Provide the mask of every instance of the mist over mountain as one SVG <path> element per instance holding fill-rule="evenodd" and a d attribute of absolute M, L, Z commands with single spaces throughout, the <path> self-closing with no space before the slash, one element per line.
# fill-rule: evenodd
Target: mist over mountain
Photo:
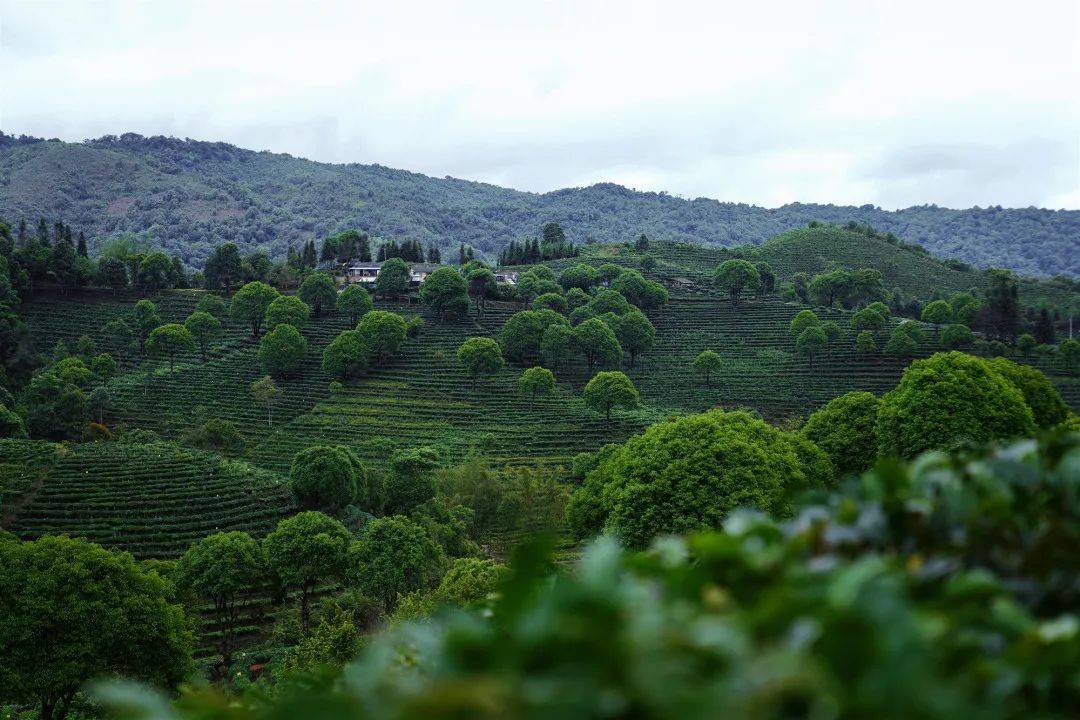
<path fill-rule="evenodd" d="M 511 240 L 536 235 L 544 222 L 559 221 L 573 241 L 622 242 L 644 233 L 650 237 L 716 246 L 758 244 L 782 232 L 814 220 L 863 223 L 921 245 L 940 257 L 958 259 L 979 267 L 1005 267 L 1031 276 L 1080 275 L 1080 210 L 982 208 L 952 209 L 928 205 L 890 211 L 869 205 L 859 207 L 794 203 L 774 209 L 702 198 L 688 200 L 657 192 L 639 192 L 609 183 L 537 194 L 448 177 L 436 178 L 377 165 L 319 163 L 287 155 L 246 150 L 229 144 L 127 134 L 73 143 L 0 134 L 0 217 L 35 224 L 38 217 L 60 218 L 93 239 L 91 247 L 109 237 L 128 232 L 149 235 L 156 244 L 199 268 L 217 243 L 234 241 L 245 251 L 260 247 L 279 257 L 287 248 L 349 228 L 361 229 L 378 238 L 415 239 L 447 249 L 464 243 L 493 258 Z"/>

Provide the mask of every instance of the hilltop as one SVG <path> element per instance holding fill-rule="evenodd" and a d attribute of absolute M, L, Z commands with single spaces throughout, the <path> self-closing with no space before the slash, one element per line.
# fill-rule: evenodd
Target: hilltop
<path fill-rule="evenodd" d="M 1001 266 L 1031 276 L 1080 275 L 1080 210 L 978 208 L 955 210 L 929 205 L 889 212 L 870 205 L 855 207 L 796 203 L 773 209 L 701 198 L 689 200 L 607 184 L 535 194 L 454 178 L 435 178 L 376 165 L 319 163 L 282 154 L 249 151 L 227 144 L 128 134 L 75 143 L 0 135 L 0 215 L 12 220 L 61 217 L 93 239 L 125 232 L 149 233 L 163 248 L 199 268 L 216 244 L 233 240 L 245 251 L 259 246 L 280 257 L 287 248 L 349 228 L 360 228 L 377 237 L 415 239 L 449 248 L 464 242 L 493 258 L 512 239 L 535 234 L 544 222 L 559 221 L 573 241 L 623 242 L 643 232 L 656 239 L 715 246 L 755 245 L 814 220 L 867 224 L 919 244 L 938 256 L 957 259 L 978 267 Z"/>

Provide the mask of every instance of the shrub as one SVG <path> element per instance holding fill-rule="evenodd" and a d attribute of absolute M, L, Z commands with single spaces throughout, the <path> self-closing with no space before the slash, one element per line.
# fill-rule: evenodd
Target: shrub
<path fill-rule="evenodd" d="M 231 421 L 215 418 L 211 418 L 188 434 L 186 442 L 197 447 L 215 451 L 229 455 L 239 455 L 243 453 L 245 446 L 245 440 L 235 425 Z"/>

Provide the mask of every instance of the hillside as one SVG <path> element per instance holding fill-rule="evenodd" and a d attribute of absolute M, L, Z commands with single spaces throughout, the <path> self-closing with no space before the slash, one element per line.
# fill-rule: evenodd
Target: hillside
<path fill-rule="evenodd" d="M 891 212 L 873 207 L 794 204 L 772 209 L 705 199 L 685 200 L 662 193 L 641 193 L 611 183 L 537 194 L 451 178 L 439 179 L 375 165 L 330 165 L 268 152 L 254 152 L 225 144 L 133 135 L 109 136 L 79 144 L 0 136 L 0 215 L 12 219 L 60 218 L 97 239 L 125 231 L 150 233 L 157 242 L 195 267 L 201 266 L 215 244 L 234 240 L 245 250 L 261 246 L 279 257 L 288 247 L 347 228 L 359 228 L 382 238 L 412 238 L 450 248 L 464 241 L 493 257 L 512 239 L 536 234 L 543 222 L 560 221 L 574 241 L 622 242 L 644 232 L 653 238 L 719 246 L 758 243 L 815 219 L 840 223 L 856 221 L 922 245 L 938 256 L 959 259 L 980 267 L 1001 266 L 1032 276 L 1080 275 L 1080 211 L 993 208 L 957 210 L 925 205 Z"/>

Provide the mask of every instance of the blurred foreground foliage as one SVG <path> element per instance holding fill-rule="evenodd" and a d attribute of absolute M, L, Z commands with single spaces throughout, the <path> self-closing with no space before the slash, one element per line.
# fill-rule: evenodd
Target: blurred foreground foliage
<path fill-rule="evenodd" d="M 290 718 L 747 718 L 1042 718 L 1079 716 L 1080 693 L 1080 435 L 1058 435 L 987 450 L 924 454 L 910 464 L 884 463 L 839 490 L 804 497 L 792 519 L 780 523 L 742 510 L 731 515 L 721 531 L 659 539 L 647 552 L 629 552 L 607 537 L 590 544 L 572 570 L 554 570 L 551 542 L 535 541 L 521 546 L 497 592 L 481 609 L 444 611 L 430 619 L 396 626 L 373 637 L 351 664 L 250 686 L 244 691 L 190 686 L 172 701 L 133 684 L 100 685 L 96 693 L 118 718 L 285 719 Z"/>

